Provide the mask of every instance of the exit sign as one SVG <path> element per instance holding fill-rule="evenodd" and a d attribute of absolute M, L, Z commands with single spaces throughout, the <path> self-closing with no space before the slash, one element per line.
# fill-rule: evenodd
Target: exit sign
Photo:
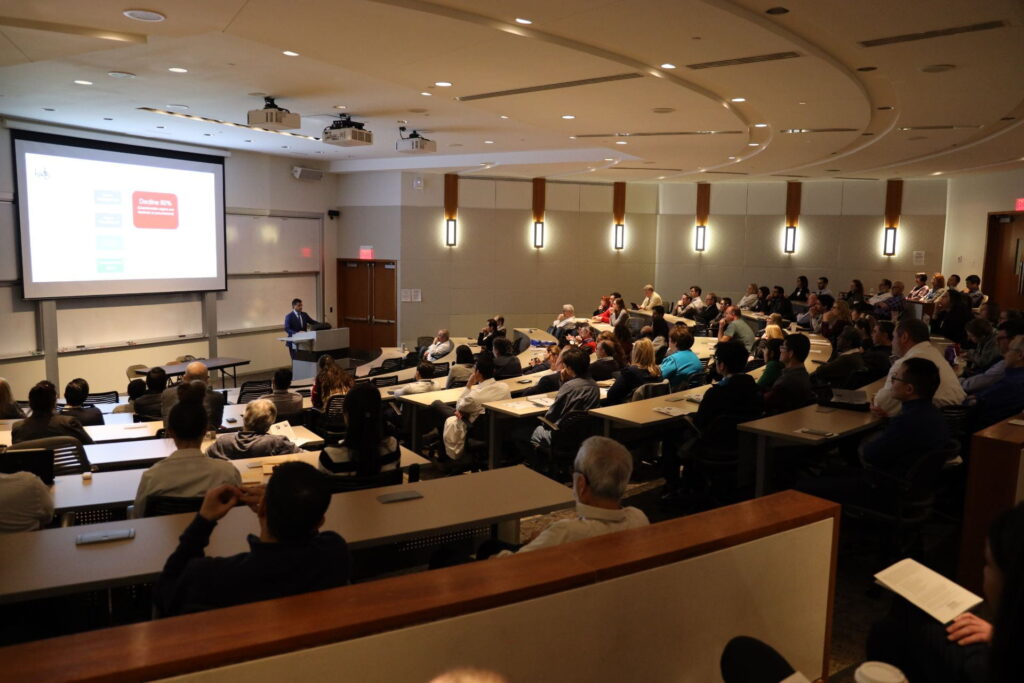
<path fill-rule="evenodd" d="M 359 247 L 359 259 L 364 260 L 374 260 L 374 247 L 369 245 L 364 245 Z"/>
<path fill-rule="evenodd" d="M 1015 210 L 1018 211 L 1024 211 L 1024 197 L 1016 199 Z"/>

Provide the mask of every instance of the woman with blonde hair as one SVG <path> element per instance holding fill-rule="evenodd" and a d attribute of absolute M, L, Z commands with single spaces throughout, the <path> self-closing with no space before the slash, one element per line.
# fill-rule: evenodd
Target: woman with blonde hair
<path fill-rule="evenodd" d="M 774 313 L 769 316 L 764 330 L 763 339 L 768 340 L 776 339 L 781 340 L 785 338 L 785 335 L 782 328 L 783 320 L 782 315 L 778 313 Z"/>
<path fill-rule="evenodd" d="M 626 402 L 637 388 L 647 383 L 661 380 L 661 371 L 659 366 L 655 361 L 655 349 L 650 339 L 641 338 L 633 344 L 630 364 L 624 367 L 608 392 L 607 401 L 609 405 L 613 405 Z"/>
<path fill-rule="evenodd" d="M 0 419 L 21 419 L 25 418 L 25 413 L 13 398 L 13 394 L 10 385 L 6 379 L 0 377 Z"/>
<path fill-rule="evenodd" d="M 839 299 L 830 310 L 826 311 L 822 318 L 821 332 L 822 336 L 826 337 L 835 345 L 837 339 L 840 333 L 849 325 L 853 324 L 851 311 L 847 302 Z"/>

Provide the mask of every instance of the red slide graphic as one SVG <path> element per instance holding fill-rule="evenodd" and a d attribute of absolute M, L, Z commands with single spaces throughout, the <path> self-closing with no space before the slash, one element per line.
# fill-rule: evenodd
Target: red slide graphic
<path fill-rule="evenodd" d="M 178 200 L 176 194 L 135 191 L 132 196 L 134 226 L 138 228 L 161 229 L 176 229 L 178 225 Z"/>

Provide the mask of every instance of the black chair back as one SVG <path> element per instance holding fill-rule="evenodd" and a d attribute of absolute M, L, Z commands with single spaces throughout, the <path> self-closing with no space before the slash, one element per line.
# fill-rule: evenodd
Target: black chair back
<path fill-rule="evenodd" d="M 444 362 L 442 363 L 436 363 L 434 366 L 434 377 L 443 377 L 448 375 L 450 371 L 451 363 L 449 362 Z"/>
<path fill-rule="evenodd" d="M 60 437 L 50 437 L 21 442 L 11 447 L 8 451 L 28 450 L 37 448 L 52 449 L 53 453 L 53 476 L 58 476 L 70 474 L 80 474 L 87 471 L 91 471 L 91 466 L 81 443 L 73 437 L 62 436 Z"/>
<path fill-rule="evenodd" d="M 54 483 L 54 453 L 52 449 L 46 448 L 23 449 L 8 450 L 0 454 L 0 473 L 11 474 L 18 472 L 29 472 L 39 477 L 41 481 L 49 487 Z"/>
<path fill-rule="evenodd" d="M 390 358 L 383 361 L 380 367 L 382 373 L 387 372 L 391 372 L 403 369 L 404 365 L 404 358 Z"/>
<path fill-rule="evenodd" d="M 88 393 L 85 403 L 90 404 L 115 404 L 119 402 L 118 391 L 107 391 L 107 392 Z"/>
<path fill-rule="evenodd" d="M 690 376 L 685 382 L 681 384 L 681 387 L 688 389 L 696 388 L 707 384 L 707 372 L 701 371 Z"/>
<path fill-rule="evenodd" d="M 384 377 L 374 377 L 370 380 L 375 386 L 379 388 L 397 385 L 399 383 L 396 374 Z"/>
<path fill-rule="evenodd" d="M 152 517 L 182 513 L 191 512 L 198 512 L 203 502 L 203 497 L 185 497 L 154 495 L 150 495 L 145 500 L 145 508 L 144 517 Z"/>
<path fill-rule="evenodd" d="M 664 379 L 656 382 L 649 382 L 637 388 L 633 393 L 630 401 L 646 400 L 647 399 L 670 394 L 670 387 L 668 381 Z"/>
<path fill-rule="evenodd" d="M 330 488 L 332 493 L 345 492 L 401 484 L 403 480 L 403 473 L 401 469 L 395 469 L 368 476 L 350 476 L 330 475 L 329 480 Z"/>
<path fill-rule="evenodd" d="M 272 392 L 272 383 L 269 379 L 259 381 L 248 381 L 242 383 L 239 393 L 237 404 L 245 404 Z"/>

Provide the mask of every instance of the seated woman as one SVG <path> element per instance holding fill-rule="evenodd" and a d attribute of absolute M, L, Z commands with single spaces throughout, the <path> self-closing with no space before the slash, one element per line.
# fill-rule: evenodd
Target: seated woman
<path fill-rule="evenodd" d="M 623 320 L 613 328 L 613 333 L 621 348 L 625 358 L 631 357 L 633 344 L 632 335 L 629 329 L 627 321 Z"/>
<path fill-rule="evenodd" d="M 779 313 L 772 313 L 768 318 L 767 322 L 762 335 L 763 339 L 768 340 L 781 340 L 786 337 L 782 328 L 783 324 L 783 316 Z"/>
<path fill-rule="evenodd" d="M 594 310 L 593 315 L 595 318 L 600 316 L 610 309 L 612 304 L 611 297 L 608 295 L 601 295 L 600 300 L 598 307 Z"/>
<path fill-rule="evenodd" d="M 626 309 L 624 300 L 620 297 L 615 297 L 612 301 L 612 305 L 610 309 L 598 317 L 598 321 L 606 323 L 614 327 L 621 322 L 628 320 L 628 312 Z"/>
<path fill-rule="evenodd" d="M 841 294 L 841 297 L 848 305 L 852 309 L 856 306 L 865 303 L 867 299 L 862 281 L 854 278 L 851 282 L 847 292 Z"/>
<path fill-rule="evenodd" d="M 744 295 L 739 301 L 738 305 L 741 310 L 750 310 L 754 306 L 758 299 L 758 286 L 754 283 L 750 283 L 747 287 Z"/>
<path fill-rule="evenodd" d="M 806 302 L 809 294 L 810 294 L 808 278 L 802 275 L 797 278 L 796 287 L 788 297 L 789 301 Z"/>
<path fill-rule="evenodd" d="M 286 436 L 268 433 L 277 416 L 276 406 L 269 399 L 257 399 L 246 404 L 243 420 L 243 429 L 239 432 L 219 435 L 207 451 L 208 456 L 232 460 L 236 459 L 255 458 L 299 452 L 299 448 Z"/>
<path fill-rule="evenodd" d="M 609 390 L 607 396 L 607 405 L 614 405 L 629 401 L 634 391 L 643 384 L 662 380 L 660 367 L 655 363 L 655 351 L 651 340 L 642 337 L 633 346 L 630 364 L 622 369 L 620 375 Z"/>
<path fill-rule="evenodd" d="M 335 363 L 333 358 L 328 355 L 324 355 L 318 361 L 319 370 L 311 390 L 311 400 L 313 407 L 321 410 L 325 408 L 330 397 L 337 394 L 343 395 L 347 394 L 354 384 L 354 379 L 350 374 Z"/>
<path fill-rule="evenodd" d="M 852 314 L 846 301 L 841 300 L 835 302 L 831 309 L 825 312 L 822 318 L 821 331 L 821 335 L 827 338 L 832 342 L 834 346 L 839 335 L 847 326 L 852 324 Z"/>
<path fill-rule="evenodd" d="M 544 357 L 537 357 L 532 359 L 526 369 L 524 369 L 523 374 L 530 374 L 538 372 L 545 372 L 552 369 L 559 354 L 560 350 L 557 345 L 552 344 L 546 347 Z M 471 359 L 466 377 L 467 380 L 473 369 L 473 364 Z"/>
<path fill-rule="evenodd" d="M 932 278 L 930 290 L 924 298 L 925 301 L 937 301 L 943 297 L 947 292 L 947 288 L 944 276 L 940 273 L 935 273 Z"/>
<path fill-rule="evenodd" d="M 663 377 L 668 380 L 674 389 L 687 382 L 695 375 L 704 371 L 702 365 L 696 354 L 691 350 L 694 342 L 694 338 L 691 332 L 684 326 L 677 324 L 670 333 L 669 337 L 670 343 L 669 352 L 665 357 L 660 366 L 660 370 Z"/>
<path fill-rule="evenodd" d="M 614 331 L 606 331 L 600 333 L 597 338 L 597 342 L 599 346 L 602 341 L 609 341 L 613 348 L 606 354 L 613 358 L 615 362 L 617 370 L 623 367 L 627 364 L 626 357 L 621 344 L 615 335 Z"/>
<path fill-rule="evenodd" d="M 931 323 L 931 330 L 933 334 L 940 335 L 962 346 L 967 342 L 966 325 L 973 317 L 969 296 L 954 290 L 948 290 L 936 304 L 936 311 Z"/>
<path fill-rule="evenodd" d="M 464 384 L 473 373 L 474 359 L 473 354 L 469 346 L 465 345 L 459 345 L 455 351 L 456 355 L 455 360 L 451 366 L 446 384 L 446 388 L 452 388 L 453 384 L 460 382 Z"/>
<path fill-rule="evenodd" d="M 766 392 L 771 389 L 780 376 L 784 368 L 780 360 L 781 349 L 783 341 L 783 337 L 776 339 L 767 339 L 761 347 L 761 354 L 764 361 L 764 369 L 757 381 L 757 386 L 762 392 Z"/>
<path fill-rule="evenodd" d="M 21 419 L 26 416 L 20 405 L 14 400 L 12 391 L 10 385 L 6 379 L 0 377 L 0 419 Z"/>
<path fill-rule="evenodd" d="M 771 290 L 765 286 L 760 286 L 758 290 L 757 300 L 748 308 L 753 312 L 768 313 L 769 311 Z"/>
<path fill-rule="evenodd" d="M 371 476 L 384 471 L 394 470 L 400 466 L 400 447 L 394 436 L 386 435 L 382 415 L 382 403 L 379 389 L 371 383 L 364 383 L 353 388 L 346 397 L 344 411 L 347 429 L 344 439 L 338 445 L 326 445 L 319 455 L 319 468 L 326 473 L 338 476 Z"/>

